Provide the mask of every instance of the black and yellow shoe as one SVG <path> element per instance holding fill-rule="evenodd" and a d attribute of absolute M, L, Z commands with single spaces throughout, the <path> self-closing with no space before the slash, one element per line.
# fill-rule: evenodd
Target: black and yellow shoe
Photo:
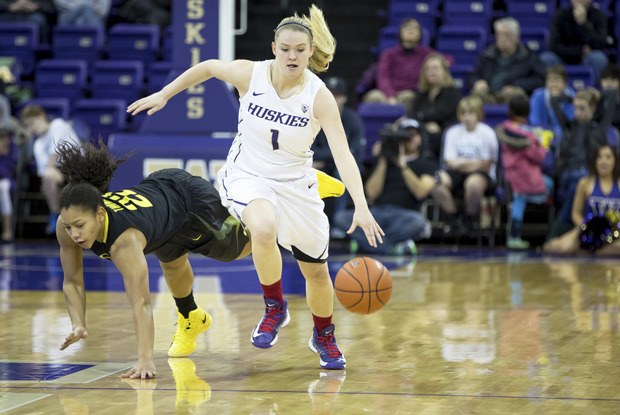
<path fill-rule="evenodd" d="M 190 312 L 188 318 L 184 318 L 182 314 L 178 312 L 177 329 L 168 352 L 168 357 L 185 357 L 193 353 L 196 347 L 196 340 L 197 336 L 210 328 L 212 320 L 211 316 L 199 307 Z"/>

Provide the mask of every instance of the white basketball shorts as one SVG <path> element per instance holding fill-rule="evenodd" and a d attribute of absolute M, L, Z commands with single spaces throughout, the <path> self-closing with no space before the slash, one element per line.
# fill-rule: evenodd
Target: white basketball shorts
<path fill-rule="evenodd" d="M 218 172 L 218 189 L 222 203 L 229 211 L 243 223 L 243 211 L 250 202 L 257 199 L 265 199 L 271 202 L 276 212 L 278 244 L 293 253 L 296 259 L 308 262 L 325 262 L 328 256 L 329 234 L 329 224 L 328 219 L 324 212 L 324 203 L 319 195 L 316 175 L 312 169 L 302 178 L 290 181 L 278 181 L 255 176 L 235 168 L 225 166 Z"/>

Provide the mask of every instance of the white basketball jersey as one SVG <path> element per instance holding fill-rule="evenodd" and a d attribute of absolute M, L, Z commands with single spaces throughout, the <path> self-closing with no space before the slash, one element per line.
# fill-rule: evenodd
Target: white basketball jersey
<path fill-rule="evenodd" d="M 323 82 L 317 76 L 307 69 L 305 71 L 305 84 L 300 92 L 286 99 L 280 99 L 270 80 L 270 66 L 274 60 L 255 62 L 248 91 L 240 100 L 238 127 L 238 133 L 234 140 L 227 158 L 227 166 L 234 167 L 257 176 L 277 180 L 290 180 L 302 178 L 312 165 L 312 152 L 310 148 L 320 128 L 318 120 L 314 117 L 313 106 L 316 95 Z"/>

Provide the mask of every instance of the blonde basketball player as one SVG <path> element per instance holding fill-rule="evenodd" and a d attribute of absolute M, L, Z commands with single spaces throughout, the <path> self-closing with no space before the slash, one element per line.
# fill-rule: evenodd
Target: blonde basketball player
<path fill-rule="evenodd" d="M 320 128 L 325 132 L 339 172 L 355 204 L 355 212 L 349 233 L 359 226 L 363 229 L 372 247 L 382 240 L 383 232 L 370 213 L 364 195 L 360 174 L 348 145 L 335 99 L 320 79 L 313 73 L 326 71 L 335 51 L 335 40 L 330 32 L 320 9 L 312 5 L 309 17 L 296 15 L 283 19 L 276 28 L 272 49 L 275 59 L 261 62 L 238 60 L 227 62 L 213 59 L 202 62 L 187 70 L 160 91 L 135 102 L 127 108 L 134 115 L 145 110 L 151 115 L 164 107 L 169 99 L 183 90 L 214 77 L 235 85 L 240 97 L 239 129 L 218 179 L 222 203 L 244 224 L 250 235 L 254 262 L 263 291 L 266 306 L 265 313 L 251 335 L 251 343 L 258 348 L 270 348 L 278 341 L 278 331 L 290 321 L 287 303 L 283 298 L 281 281 L 282 261 L 278 245 L 292 251 L 306 280 L 307 302 L 312 313 L 315 327 L 309 342 L 310 349 L 320 355 L 320 366 L 326 369 L 345 369 L 346 361 L 336 342 L 332 320 L 333 308 L 333 289 L 327 266 L 329 235 L 329 225 L 317 188 L 310 147 Z"/>

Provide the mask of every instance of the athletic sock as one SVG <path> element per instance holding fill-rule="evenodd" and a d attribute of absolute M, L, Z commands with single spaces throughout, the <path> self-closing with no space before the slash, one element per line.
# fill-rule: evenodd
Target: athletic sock
<path fill-rule="evenodd" d="M 183 298 L 179 298 L 173 297 L 179 312 L 183 315 L 184 319 L 189 317 L 189 313 L 197 308 L 193 295 L 193 290 L 189 295 Z"/>
<path fill-rule="evenodd" d="M 328 317 L 320 317 L 313 314 L 313 321 L 318 333 L 321 333 L 321 331 L 332 324 L 332 314 Z"/>
<path fill-rule="evenodd" d="M 282 305 L 284 301 L 281 280 L 281 279 L 275 283 L 268 285 L 261 284 L 264 295 L 265 298 L 269 298 L 273 299 L 277 301 Z"/>

